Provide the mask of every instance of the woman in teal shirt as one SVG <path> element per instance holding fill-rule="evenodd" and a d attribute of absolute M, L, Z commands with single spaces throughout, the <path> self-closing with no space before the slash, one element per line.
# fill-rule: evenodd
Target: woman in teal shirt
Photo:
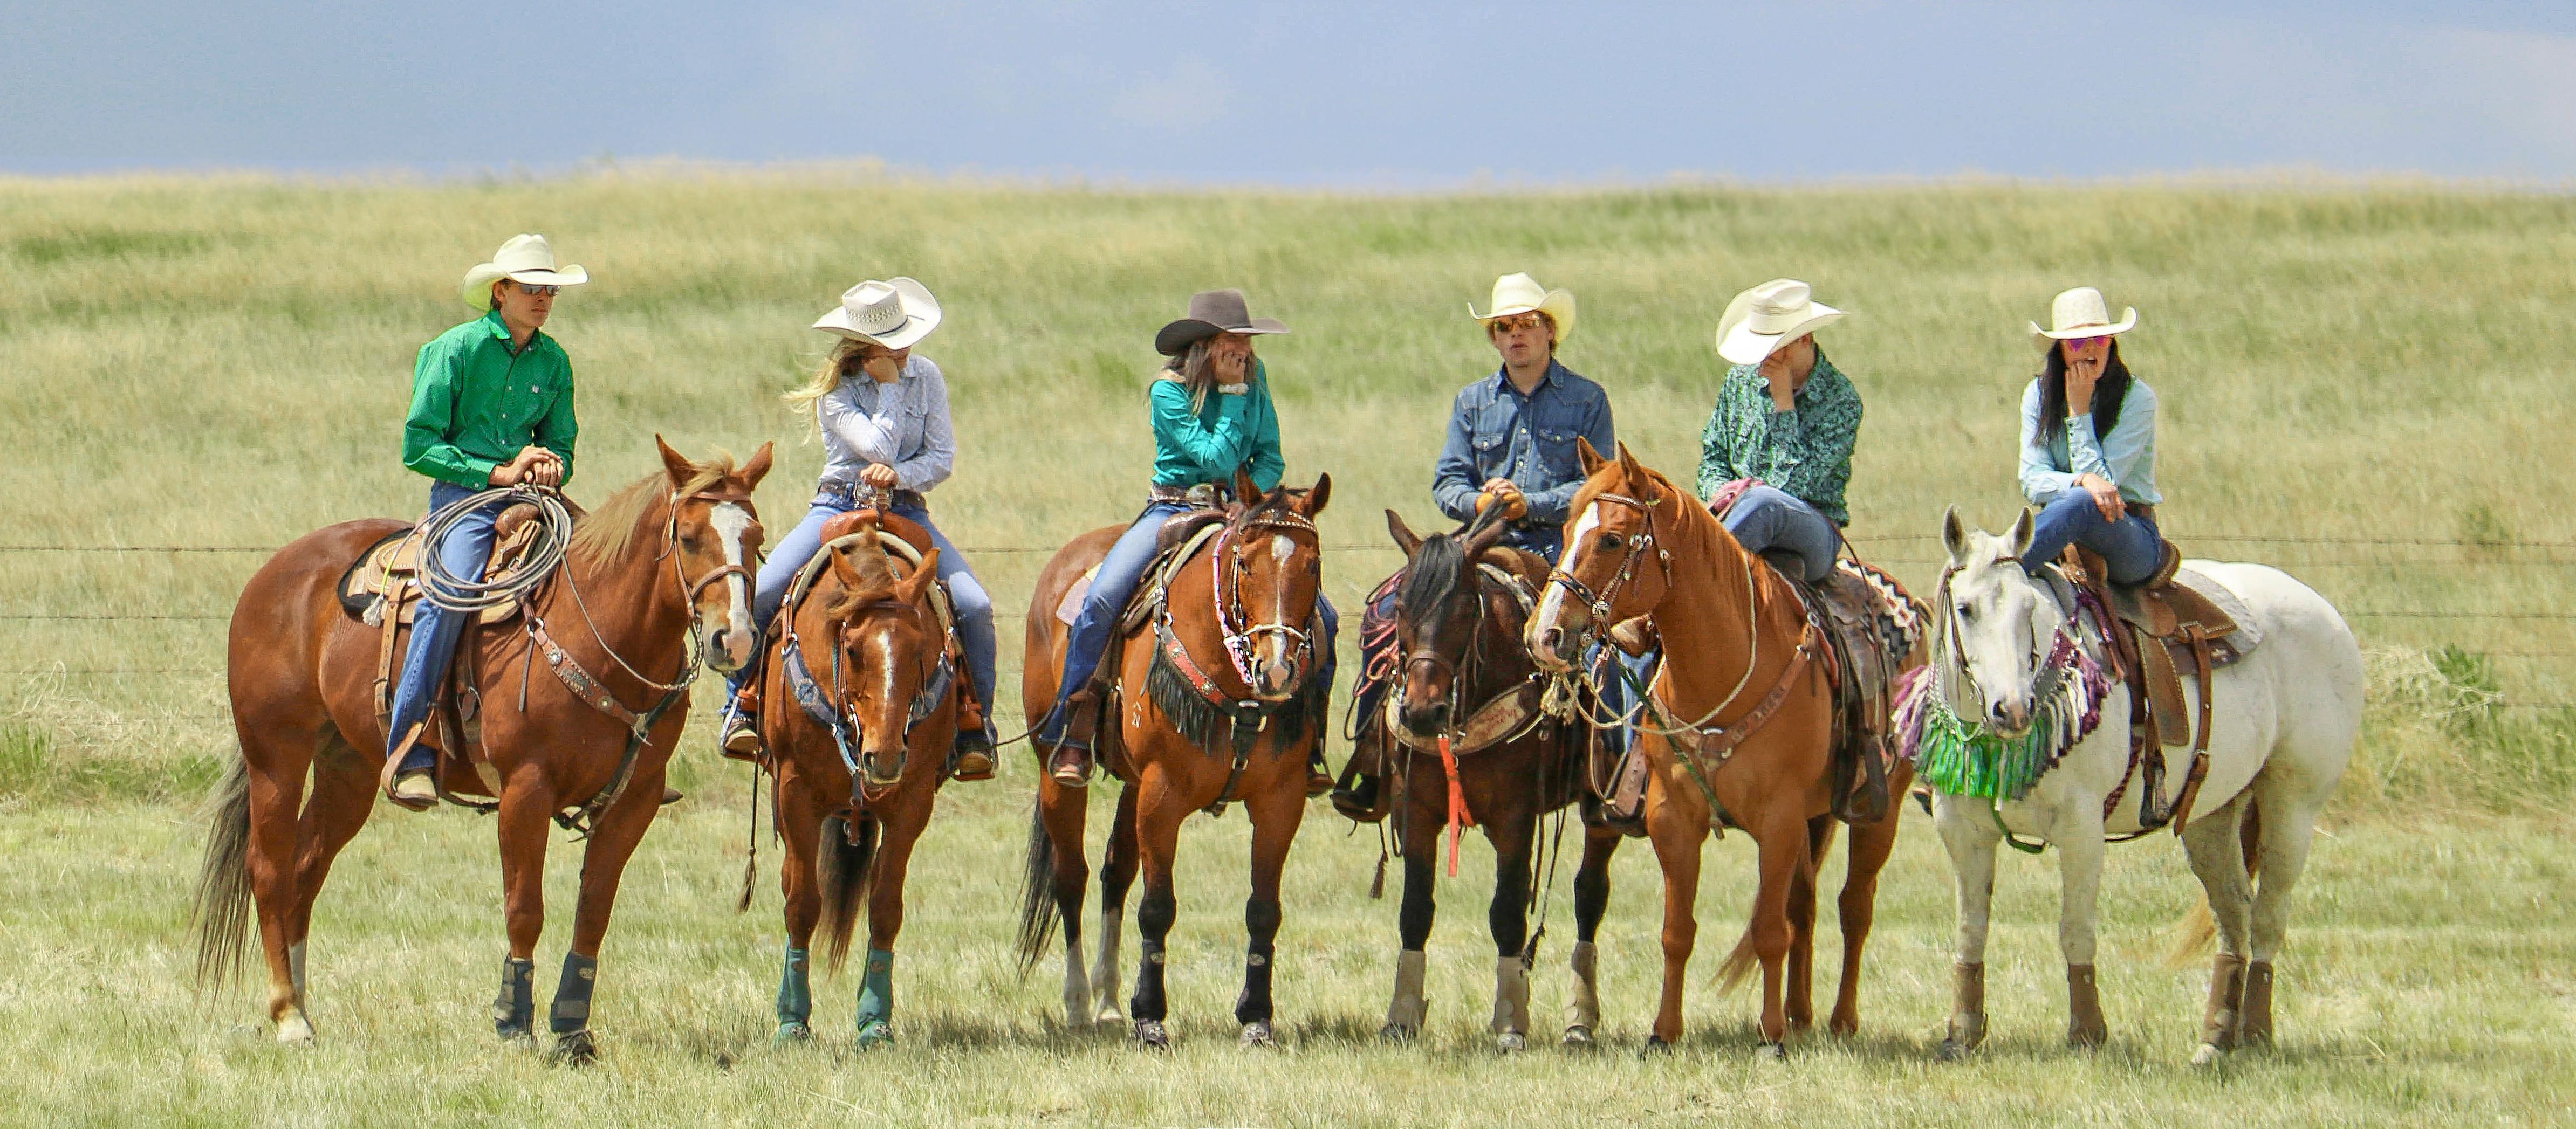
<path fill-rule="evenodd" d="M 1277 416 L 1251 337 L 1289 331 L 1276 319 L 1252 319 L 1239 289 L 1195 294 L 1187 315 L 1159 331 L 1155 346 L 1168 360 L 1150 384 L 1151 416 L 1157 451 L 1147 505 L 1105 556 L 1094 575 L 1069 638 L 1056 703 L 1038 733 L 1039 743 L 1057 747 L 1049 769 L 1061 783 L 1078 786 L 1088 780 L 1094 709 L 1089 685 L 1119 617 L 1155 557 L 1158 531 L 1169 516 L 1216 503 L 1231 487 L 1238 469 L 1248 473 L 1256 490 L 1276 489 L 1285 470 Z M 1321 675 L 1330 686 L 1337 613 L 1318 595 L 1324 630 Z"/>

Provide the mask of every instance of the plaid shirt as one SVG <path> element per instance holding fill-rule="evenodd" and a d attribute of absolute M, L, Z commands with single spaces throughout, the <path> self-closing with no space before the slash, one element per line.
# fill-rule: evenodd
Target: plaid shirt
<path fill-rule="evenodd" d="M 1844 498 L 1863 407 L 1854 385 L 1819 350 L 1814 369 L 1805 385 L 1794 395 L 1792 411 L 1775 412 L 1769 384 L 1755 365 L 1736 366 L 1729 371 L 1703 435 L 1697 488 L 1705 499 L 1726 482 L 1741 478 L 1753 478 L 1801 499 L 1841 527 L 1850 524 Z"/>

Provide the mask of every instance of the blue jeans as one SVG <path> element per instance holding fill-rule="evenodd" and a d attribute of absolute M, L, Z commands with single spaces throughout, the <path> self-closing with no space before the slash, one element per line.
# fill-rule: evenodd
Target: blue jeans
<path fill-rule="evenodd" d="M 1089 682 L 1106 650 L 1121 614 L 1155 558 L 1159 530 L 1168 518 L 1183 512 L 1186 507 L 1169 503 L 1149 504 L 1109 550 L 1094 574 L 1070 634 L 1056 702 L 1039 727 L 1036 739 L 1048 745 L 1062 744 L 1067 702 L 1073 693 Z M 1317 646 L 1321 664 L 1318 673 L 1329 690 L 1335 669 L 1334 641 L 1337 634 L 1337 612 L 1319 591 L 1316 602 L 1324 633 Z"/>
<path fill-rule="evenodd" d="M 2105 519 L 2087 491 L 2072 488 L 2042 509 L 2037 516 L 2032 544 L 2022 559 L 2025 568 L 2035 572 L 2040 564 L 2055 561 L 2068 544 L 2078 544 L 2101 555 L 2111 575 L 2106 579 L 2120 584 L 2135 584 L 2151 577 L 2160 563 L 2162 539 L 2157 526 L 2131 507 L 2117 523 Z"/>
<path fill-rule="evenodd" d="M 1756 484 L 1743 491 L 1722 522 L 1746 551 L 1756 553 L 1778 548 L 1795 554 L 1803 564 L 1804 578 L 1810 584 L 1821 583 L 1830 575 L 1842 536 L 1835 524 L 1804 501 L 1768 485 Z"/>
<path fill-rule="evenodd" d="M 956 628 L 976 694 L 986 707 L 986 737 L 993 737 L 992 713 L 997 650 L 992 601 L 960 551 L 932 524 L 926 509 L 900 505 L 891 511 L 924 527 L 938 551 L 937 574 L 948 591 L 956 612 Z M 782 538 L 757 574 L 753 605 L 754 621 L 765 629 L 778 612 L 798 571 L 820 550 L 822 528 L 831 518 L 856 508 L 844 496 L 827 493 L 817 498 L 797 526 Z M 742 673 L 728 676 L 728 692 L 739 691 Z"/>
<path fill-rule="evenodd" d="M 445 678 L 455 647 L 473 615 L 448 611 L 424 598 L 418 605 L 401 677 L 394 688 L 386 740 L 388 756 L 414 725 L 425 718 L 436 693 Z M 480 580 L 494 541 L 494 523 L 504 503 L 494 502 L 470 512 L 452 526 L 441 543 L 438 560 L 444 571 L 452 577 Z M 429 504 L 432 512 L 480 492 L 443 481 L 433 481 Z M 435 760 L 428 748 L 415 747 L 399 770 L 404 772 L 433 769 Z"/>

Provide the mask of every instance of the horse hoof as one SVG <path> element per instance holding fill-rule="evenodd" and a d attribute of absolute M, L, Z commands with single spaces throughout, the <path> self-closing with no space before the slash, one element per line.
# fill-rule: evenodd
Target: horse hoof
<path fill-rule="evenodd" d="M 800 1021 L 788 1021 L 780 1024 L 773 1036 L 773 1046 L 785 1046 L 810 1042 L 812 1038 L 811 1028 L 805 1023 Z"/>
<path fill-rule="evenodd" d="M 1249 1048 L 1275 1049 L 1277 1045 L 1275 1041 L 1270 1023 L 1266 1021 L 1255 1021 L 1244 1024 L 1239 1040 L 1240 1047 Z"/>
<path fill-rule="evenodd" d="M 312 1046 L 315 1042 L 315 1032 L 308 1018 L 298 1012 L 289 1015 L 277 1024 L 276 1041 L 282 1045 L 301 1046 Z"/>
<path fill-rule="evenodd" d="M 1972 1046 L 1954 1036 L 1945 1038 L 1938 1047 L 1937 1056 L 1940 1061 L 1949 1062 L 1962 1061 L 1969 1057 L 1973 1050 Z"/>
<path fill-rule="evenodd" d="M 560 1035 L 547 1055 L 549 1064 L 568 1066 L 588 1066 L 598 1058 L 594 1037 L 588 1028 Z"/>
<path fill-rule="evenodd" d="M 1094 1025 L 1110 1026 L 1124 1022 L 1125 1017 L 1115 1004 L 1102 1006 L 1093 1018 Z"/>
<path fill-rule="evenodd" d="M 1574 1024 L 1567 1027 L 1563 1033 L 1562 1045 L 1571 1048 L 1593 1048 L 1596 1044 L 1593 1033 L 1586 1025 Z"/>
<path fill-rule="evenodd" d="M 1784 1064 L 1786 1060 L 1785 1046 L 1778 1042 L 1762 1042 L 1753 1050 L 1753 1061 L 1757 1064 Z"/>
<path fill-rule="evenodd" d="M 1155 1020 L 1139 1019 L 1134 1024 L 1134 1041 L 1141 1047 L 1158 1050 L 1169 1050 L 1171 1043 L 1170 1036 L 1163 1022 Z"/>
<path fill-rule="evenodd" d="M 895 1042 L 889 1021 L 877 1018 L 858 1027 L 856 1045 L 857 1049 L 863 1051 L 892 1046 Z"/>
<path fill-rule="evenodd" d="M 1509 1055 L 1524 1052 L 1527 1048 L 1526 1037 L 1520 1032 L 1504 1032 L 1497 1037 L 1496 1048 L 1498 1053 Z"/>
<path fill-rule="evenodd" d="M 2206 1068 L 2214 1065 L 2223 1057 L 2224 1052 L 2214 1044 L 2202 1043 L 2189 1061 L 2194 1068 Z"/>
<path fill-rule="evenodd" d="M 1392 1023 L 1382 1026 L 1377 1036 L 1381 1042 L 1391 1044 L 1404 1044 L 1413 1042 L 1418 1036 L 1418 1029 Z"/>
<path fill-rule="evenodd" d="M 1673 1045 L 1658 1035 L 1650 1035 L 1641 1052 L 1641 1057 L 1669 1057 L 1673 1052 Z"/>

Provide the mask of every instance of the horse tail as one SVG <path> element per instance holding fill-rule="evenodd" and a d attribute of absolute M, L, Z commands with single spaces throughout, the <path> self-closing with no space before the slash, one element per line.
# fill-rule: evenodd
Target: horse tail
<path fill-rule="evenodd" d="M 1043 809 L 1033 802 L 1024 866 L 1023 891 L 1018 938 L 1018 973 L 1024 979 L 1043 956 L 1051 941 L 1059 920 L 1059 907 L 1053 891 L 1056 856 L 1054 844 L 1045 824 Z"/>
<path fill-rule="evenodd" d="M 822 902 L 821 908 L 828 935 L 825 958 L 826 974 L 837 974 L 846 961 L 856 921 L 863 911 L 882 825 L 875 816 L 862 812 L 853 817 L 833 816 L 822 824 L 816 871 Z"/>
<path fill-rule="evenodd" d="M 190 914 L 197 945 L 195 973 L 199 991 L 226 984 L 237 975 L 245 962 L 254 912 L 248 856 L 250 844 L 250 777 L 246 759 L 236 758 L 214 793 L 209 804 L 210 828 Z"/>
<path fill-rule="evenodd" d="M 2168 969 L 2178 970 L 2194 964 L 2211 949 L 2216 935 L 2216 927 L 2207 894 L 2204 889 L 2197 895 L 2191 908 L 2168 929 L 2169 947 L 2161 960 Z M 2259 872 L 2260 815 L 2249 790 L 2246 799 L 2247 812 L 2240 828 L 2240 844 L 2250 882 Z"/>

